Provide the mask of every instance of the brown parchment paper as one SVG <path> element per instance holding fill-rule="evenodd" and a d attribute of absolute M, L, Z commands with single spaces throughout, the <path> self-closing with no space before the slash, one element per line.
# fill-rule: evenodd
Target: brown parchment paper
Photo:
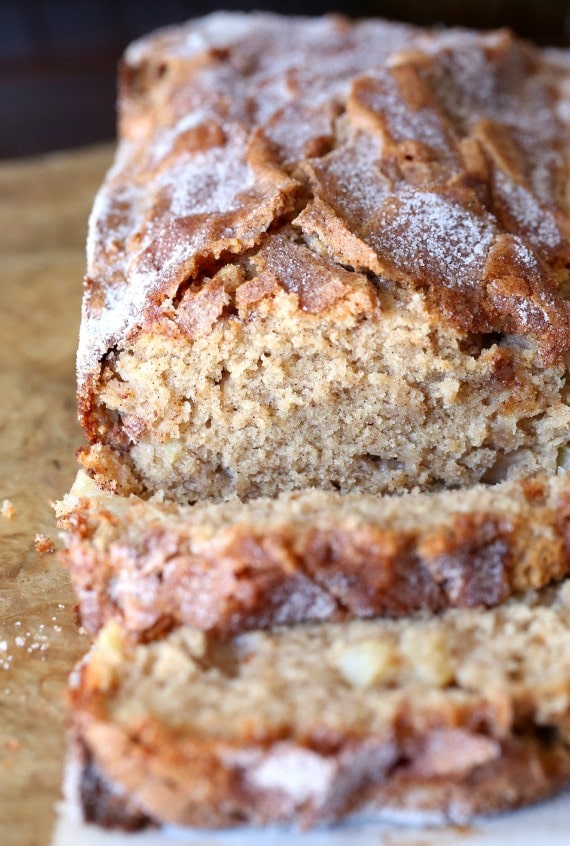
<path fill-rule="evenodd" d="M 112 157 L 110 148 L 98 148 L 76 153 L 59 154 L 31 161 L 3 162 L 0 167 L 0 502 L 7 498 L 16 510 L 11 519 L 0 514 L 0 845 L 5 846 L 48 846 L 54 822 L 54 804 L 60 796 L 64 748 L 65 690 L 68 673 L 89 642 L 78 631 L 69 579 L 54 554 L 39 555 L 34 546 L 36 532 L 57 539 L 50 500 L 59 498 L 69 488 L 75 474 L 74 450 L 82 441 L 76 418 L 74 362 L 79 320 L 87 217 L 94 194 Z"/>

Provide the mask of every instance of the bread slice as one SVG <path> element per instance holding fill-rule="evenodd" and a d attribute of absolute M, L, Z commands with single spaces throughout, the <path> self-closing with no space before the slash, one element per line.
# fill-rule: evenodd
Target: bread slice
<path fill-rule="evenodd" d="M 438 617 L 423 615 L 407 621 L 354 621 L 342 624 L 317 624 L 246 633 L 227 641 L 185 626 L 150 644 L 133 644 L 115 622 L 105 627 L 76 673 L 71 692 L 72 739 L 82 767 L 81 792 L 86 818 L 111 826 L 136 827 L 150 822 L 214 827 L 253 823 L 291 822 L 305 827 L 359 813 L 464 822 L 474 815 L 505 810 L 552 794 L 570 779 L 570 583 L 563 586 L 521 596 L 494 610 L 450 610 Z"/>
<path fill-rule="evenodd" d="M 82 458 L 90 473 L 120 492 L 147 495 L 160 491 L 181 504 L 207 499 L 249 499 L 307 487 L 368 493 L 460 487 L 555 471 L 559 450 L 567 443 L 569 423 L 565 355 L 570 347 L 568 177 L 568 66 L 504 31 L 483 34 L 461 31 L 435 33 L 383 22 L 218 14 L 146 37 L 127 50 L 120 89 L 120 145 L 115 164 L 96 200 L 90 225 L 88 267 L 78 362 L 80 415 L 91 446 Z"/>
<path fill-rule="evenodd" d="M 570 572 L 570 475 L 504 483 L 493 487 L 476 486 L 468 490 L 391 497 L 312 491 L 283 495 L 278 498 L 185 507 L 105 494 L 81 473 L 62 509 L 67 511 L 64 559 L 70 569 L 84 624 L 93 633 L 108 619 L 118 619 L 125 628 L 143 637 L 181 623 L 227 635 L 249 629 L 309 620 L 337 620 L 380 615 L 400 616 L 424 609 L 438 610 L 450 606 L 495 605 L 505 600 L 511 592 L 540 587 Z"/>

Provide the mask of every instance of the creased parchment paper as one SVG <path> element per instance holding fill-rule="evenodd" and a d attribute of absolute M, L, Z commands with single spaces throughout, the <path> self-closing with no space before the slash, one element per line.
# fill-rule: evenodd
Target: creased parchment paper
<path fill-rule="evenodd" d="M 112 150 L 99 148 L 79 153 L 61 154 L 31 161 L 5 162 L 0 165 L 0 550 L 0 846 L 44 846 L 50 842 L 54 821 L 54 805 L 60 794 L 63 753 L 64 695 L 68 671 L 87 645 L 87 638 L 79 636 L 74 613 L 74 601 L 67 575 L 53 554 L 38 555 L 34 545 L 36 533 L 56 540 L 50 500 L 60 497 L 69 487 L 75 473 L 74 449 L 82 442 L 75 414 L 74 359 L 77 339 L 84 259 L 86 221 L 93 195 L 111 159 Z"/>

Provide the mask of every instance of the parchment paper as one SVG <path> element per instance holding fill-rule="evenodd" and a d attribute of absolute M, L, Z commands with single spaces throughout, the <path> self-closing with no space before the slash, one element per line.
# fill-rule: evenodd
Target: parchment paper
<path fill-rule="evenodd" d="M 74 360 L 78 328 L 87 215 L 96 189 L 111 158 L 112 150 L 99 148 L 80 153 L 62 154 L 32 161 L 5 162 L 0 165 L 0 501 L 9 499 L 17 513 L 11 518 L 0 516 L 0 846 L 44 846 L 50 842 L 54 821 L 54 805 L 60 794 L 63 751 L 64 693 L 68 672 L 88 643 L 79 635 L 74 617 L 74 603 L 67 575 L 53 554 L 38 555 L 33 545 L 36 532 L 55 539 L 54 520 L 48 501 L 58 498 L 68 489 L 75 473 L 74 449 L 82 442 L 75 414 Z"/>

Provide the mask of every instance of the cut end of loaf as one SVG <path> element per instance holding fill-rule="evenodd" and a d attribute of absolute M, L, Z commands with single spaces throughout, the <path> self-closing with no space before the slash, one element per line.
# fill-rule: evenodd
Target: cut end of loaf
<path fill-rule="evenodd" d="M 555 471 L 558 450 L 566 444 L 570 414 L 566 400 L 565 354 L 570 345 L 570 308 L 568 304 L 567 112 L 566 67 L 508 33 L 428 32 L 387 23 L 215 15 L 146 39 L 126 54 L 120 104 L 122 141 L 117 160 L 97 200 L 91 220 L 79 366 L 80 414 L 92 447 L 91 471 L 112 486 L 109 455 L 119 453 L 135 493 L 161 490 L 178 502 L 260 497 L 313 486 L 366 493 L 457 487 Z"/>

